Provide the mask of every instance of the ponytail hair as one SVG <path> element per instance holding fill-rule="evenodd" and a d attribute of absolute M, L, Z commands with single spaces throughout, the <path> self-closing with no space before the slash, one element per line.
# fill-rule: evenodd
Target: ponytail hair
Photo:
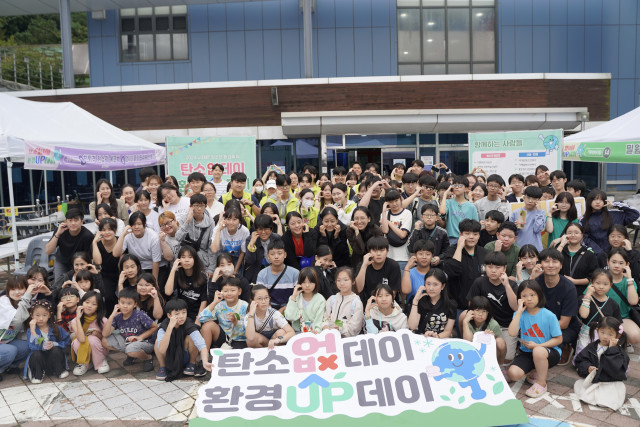
<path fill-rule="evenodd" d="M 604 327 L 611 328 L 619 334 L 617 346 L 621 347 L 623 350 L 626 349 L 627 341 L 627 335 L 625 331 L 620 332 L 623 327 L 623 323 L 617 319 L 611 316 L 602 317 L 597 323 L 595 321 L 590 328 L 589 336 L 592 342 L 595 341 L 595 332 L 596 330 Z"/>

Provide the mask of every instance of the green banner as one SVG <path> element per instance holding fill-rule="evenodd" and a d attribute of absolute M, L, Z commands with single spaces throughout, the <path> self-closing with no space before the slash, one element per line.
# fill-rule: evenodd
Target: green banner
<path fill-rule="evenodd" d="M 214 164 L 219 163 L 224 167 L 224 173 L 222 179 L 229 181 L 231 176 L 235 172 L 244 172 L 247 176 L 247 188 L 251 188 L 251 184 L 256 175 L 256 146 L 255 137 L 167 137 L 167 157 L 169 174 L 177 177 L 181 190 L 186 183 L 189 175 L 194 172 L 202 172 L 210 181 L 212 177 L 212 169 Z"/>
<path fill-rule="evenodd" d="M 482 169 L 488 174 L 498 174 L 506 178 L 512 174 L 518 173 L 524 176 L 534 174 L 537 166 L 545 165 L 552 171 L 561 169 L 561 147 L 563 134 L 562 130 L 541 130 L 537 131 L 517 131 L 507 132 L 469 133 L 469 170 L 478 167 Z"/>
<path fill-rule="evenodd" d="M 581 161 L 611 163 L 640 163 L 640 141 L 636 142 L 594 142 L 572 143 L 565 143 L 563 146 L 563 160 L 572 161 Z"/>

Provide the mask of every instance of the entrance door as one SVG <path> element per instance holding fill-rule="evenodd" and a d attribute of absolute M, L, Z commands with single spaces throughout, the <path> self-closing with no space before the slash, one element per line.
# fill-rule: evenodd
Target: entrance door
<path fill-rule="evenodd" d="M 409 149 L 392 148 L 390 149 L 384 149 L 382 153 L 382 172 L 385 174 L 390 175 L 393 169 L 393 165 L 397 163 L 402 163 L 405 165 L 405 169 L 410 167 L 411 163 L 416 159 L 416 152 L 415 148 Z"/>
<path fill-rule="evenodd" d="M 366 163 L 375 163 L 380 165 L 382 157 L 381 149 L 371 148 L 360 148 L 356 149 L 335 150 L 335 166 L 340 166 L 344 167 L 348 170 L 355 161 L 358 161 L 364 170 Z"/>

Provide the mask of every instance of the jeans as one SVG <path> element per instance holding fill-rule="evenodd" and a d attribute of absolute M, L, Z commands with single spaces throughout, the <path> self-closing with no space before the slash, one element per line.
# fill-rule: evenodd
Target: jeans
<path fill-rule="evenodd" d="M 6 344 L 0 344 L 0 374 L 9 368 L 9 367 L 16 366 L 28 356 L 29 352 L 28 343 L 23 340 L 16 339 Z"/>

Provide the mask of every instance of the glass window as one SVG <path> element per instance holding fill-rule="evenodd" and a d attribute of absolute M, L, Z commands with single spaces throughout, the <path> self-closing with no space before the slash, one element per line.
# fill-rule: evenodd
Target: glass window
<path fill-rule="evenodd" d="M 470 59 L 469 15 L 468 9 L 448 9 L 448 16 L 447 21 L 448 29 L 447 33 L 448 39 L 448 57 L 449 61 L 469 61 Z"/>
<path fill-rule="evenodd" d="M 420 62 L 421 58 L 420 45 L 420 16 L 419 9 L 403 9 L 398 16 L 398 63 L 416 62 Z"/>
<path fill-rule="evenodd" d="M 470 64 L 450 64 L 449 66 L 449 70 L 448 74 L 470 74 Z"/>
<path fill-rule="evenodd" d="M 495 61 L 495 9 L 491 8 L 474 8 L 472 12 L 473 48 L 473 61 Z"/>
<path fill-rule="evenodd" d="M 445 55 L 446 50 L 445 31 L 445 9 L 423 9 L 423 62 L 443 62 L 446 60 Z"/>
<path fill-rule="evenodd" d="M 121 62 L 156 61 L 185 60 L 189 58 L 188 47 L 187 18 L 187 7 L 183 6 L 166 6 L 120 9 Z"/>
<path fill-rule="evenodd" d="M 398 67 L 398 71 L 399 75 L 421 75 L 421 68 L 420 64 L 400 64 Z"/>
<path fill-rule="evenodd" d="M 423 73 L 425 75 L 439 75 L 446 74 L 446 65 L 444 64 L 424 64 L 424 68 Z"/>
<path fill-rule="evenodd" d="M 477 63 L 473 65 L 473 74 L 494 74 L 495 72 L 495 65 L 494 63 L 488 64 L 477 64 Z"/>

